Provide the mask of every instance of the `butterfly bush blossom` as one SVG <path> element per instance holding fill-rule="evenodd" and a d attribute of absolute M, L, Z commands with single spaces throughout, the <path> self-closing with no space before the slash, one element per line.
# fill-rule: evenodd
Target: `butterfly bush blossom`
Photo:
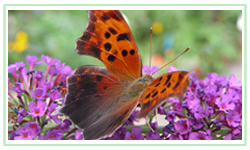
<path fill-rule="evenodd" d="M 13 82 L 12 83 L 9 77 L 8 84 L 8 93 L 9 97 L 8 104 L 8 123 L 13 126 L 8 130 L 9 140 L 31 140 L 35 139 L 40 140 L 50 140 L 73 139 L 79 139 L 79 136 L 75 137 L 76 128 L 70 128 L 71 121 L 62 117 L 62 115 L 51 116 L 51 113 L 56 110 L 58 106 L 63 104 L 64 100 L 65 91 L 66 85 L 66 77 L 72 74 L 73 72 L 70 67 L 63 64 L 57 59 L 52 59 L 51 57 L 42 55 L 41 57 L 43 61 L 38 62 L 38 58 L 35 56 L 29 56 L 29 54 L 26 58 L 29 68 L 27 68 L 24 62 L 17 62 L 14 64 L 9 65 L 8 70 L 9 74 L 11 74 L 13 78 Z M 34 66 L 43 63 L 43 62 L 47 64 L 47 68 L 46 71 L 34 70 Z"/>
<path fill-rule="evenodd" d="M 169 99 L 168 102 L 163 104 L 157 108 L 159 114 L 164 115 L 168 123 L 164 126 L 158 126 L 157 122 L 150 122 L 151 130 L 147 125 L 141 126 L 135 126 L 134 123 L 138 114 L 137 110 L 134 111 L 126 122 L 109 137 L 102 138 L 102 140 L 206 140 L 219 139 L 230 140 L 241 139 L 242 129 L 242 87 L 241 82 L 237 82 L 237 78 L 231 74 L 228 79 L 223 76 L 219 76 L 215 73 L 208 73 L 204 80 L 198 80 L 194 72 L 190 73 L 190 86 L 182 102 L 176 99 Z M 81 130 L 76 128 L 73 123 L 61 114 L 53 116 L 51 114 L 60 106 L 64 103 L 66 91 L 66 77 L 73 73 L 70 67 L 59 61 L 48 56 L 41 55 L 42 61 L 38 61 L 37 56 L 26 56 L 28 66 L 23 62 L 17 62 L 8 66 L 8 70 L 10 77 L 8 80 L 8 121 L 10 126 L 8 130 L 9 140 L 82 140 L 83 138 Z M 158 67 L 153 66 L 149 70 L 149 66 L 143 65 L 143 72 L 153 74 Z M 34 70 L 34 66 L 41 64 L 46 62 L 47 66 L 46 71 Z M 166 69 L 169 72 L 178 70 L 175 67 L 171 66 Z M 156 116 L 153 111 L 149 120 Z"/>

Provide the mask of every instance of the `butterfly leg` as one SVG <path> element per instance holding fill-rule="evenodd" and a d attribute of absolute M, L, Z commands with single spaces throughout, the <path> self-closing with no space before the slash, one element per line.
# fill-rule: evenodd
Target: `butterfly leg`
<path fill-rule="evenodd" d="M 154 132 L 154 131 L 149 122 L 150 121 L 149 116 L 146 120 L 146 122 L 152 132 Z"/>

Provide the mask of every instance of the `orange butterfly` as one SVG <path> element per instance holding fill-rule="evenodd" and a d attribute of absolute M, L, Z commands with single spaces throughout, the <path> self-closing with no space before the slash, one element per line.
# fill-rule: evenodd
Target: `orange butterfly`
<path fill-rule="evenodd" d="M 141 109 L 137 118 L 147 117 L 149 113 L 162 103 L 172 96 L 181 99 L 189 85 L 188 72 L 184 71 L 178 71 L 165 74 L 155 79 L 149 73 L 142 77 L 142 64 L 140 54 L 132 34 L 121 13 L 117 10 L 90 10 L 88 25 L 82 36 L 76 42 L 76 53 L 80 55 L 88 55 L 96 58 L 102 61 L 107 68 L 93 65 L 86 65 L 78 67 L 73 74 L 67 78 L 67 85 L 68 91 L 65 104 L 58 110 L 67 116 L 78 127 L 83 129 L 84 140 L 94 139 L 98 139 L 102 137 L 111 135 L 117 129 L 127 120 L 137 105 L 141 103 Z"/>

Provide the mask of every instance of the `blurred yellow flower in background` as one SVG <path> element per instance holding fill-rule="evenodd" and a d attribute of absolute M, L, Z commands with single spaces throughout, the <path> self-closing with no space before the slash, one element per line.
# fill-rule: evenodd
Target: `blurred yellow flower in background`
<path fill-rule="evenodd" d="M 19 52 L 23 52 L 26 48 L 27 50 L 28 44 L 28 35 L 27 33 L 23 31 L 19 31 L 16 35 L 16 40 L 13 42 L 9 42 L 9 46 L 11 47 L 11 50 L 21 53 Z"/>
<path fill-rule="evenodd" d="M 158 34 L 162 32 L 163 28 L 163 24 L 159 22 L 155 22 L 154 24 L 153 22 L 152 29 L 153 27 L 153 32 L 156 34 Z"/>

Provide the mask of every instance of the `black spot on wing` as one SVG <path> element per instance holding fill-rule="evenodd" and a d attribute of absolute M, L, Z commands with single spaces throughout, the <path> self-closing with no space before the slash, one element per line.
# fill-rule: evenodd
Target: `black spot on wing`
<path fill-rule="evenodd" d="M 117 34 L 117 31 L 112 28 L 109 28 L 109 30 L 113 35 Z"/>
<path fill-rule="evenodd" d="M 118 38 L 117 36 L 117 41 L 123 40 L 127 40 L 130 41 L 130 39 L 127 33 L 122 33 L 124 34 L 119 34 Z"/>
<path fill-rule="evenodd" d="M 122 54 L 124 57 L 127 56 L 128 52 L 124 49 L 122 52 Z"/>
<path fill-rule="evenodd" d="M 171 83 L 172 82 L 168 83 L 167 87 L 169 88 L 171 85 Z"/>
<path fill-rule="evenodd" d="M 168 83 L 171 77 L 171 74 L 167 76 L 167 79 L 165 83 L 164 82 L 164 86 Z"/>
<path fill-rule="evenodd" d="M 130 49 L 130 54 L 133 55 L 135 54 L 135 50 L 133 48 L 131 51 Z"/>
<path fill-rule="evenodd" d="M 111 36 L 109 32 L 106 32 L 104 36 L 105 36 L 106 40 L 107 39 Z"/>
<path fill-rule="evenodd" d="M 111 48 L 112 47 L 110 43 L 105 43 L 104 46 L 105 50 L 109 51 Z"/>
<path fill-rule="evenodd" d="M 146 100 L 149 96 L 150 98 L 151 93 L 150 93 L 145 97 Z"/>
<path fill-rule="evenodd" d="M 158 91 L 156 91 L 152 96 L 152 98 L 156 96 L 158 93 Z"/>
<path fill-rule="evenodd" d="M 166 88 L 165 88 L 159 93 L 162 93 L 166 91 Z"/>
<path fill-rule="evenodd" d="M 116 58 L 116 57 L 110 54 L 108 57 L 108 61 L 109 61 L 113 62 Z"/>
<path fill-rule="evenodd" d="M 156 87 L 160 85 L 160 81 L 159 83 L 154 86 Z"/>
<path fill-rule="evenodd" d="M 179 86 L 179 82 L 177 82 L 173 88 L 174 90 Z"/>

